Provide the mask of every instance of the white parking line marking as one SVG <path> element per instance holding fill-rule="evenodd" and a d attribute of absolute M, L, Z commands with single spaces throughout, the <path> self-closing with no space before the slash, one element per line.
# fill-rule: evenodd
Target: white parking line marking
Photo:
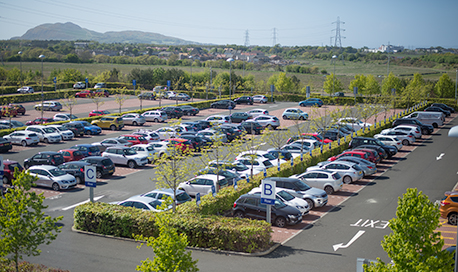
<path fill-rule="evenodd" d="M 62 209 L 63 211 L 68 210 L 78 206 L 89 202 L 90 201 L 89 199 L 87 200 L 73 205 L 63 208 Z M 96 201 L 104 197 L 104 195 L 100 196 L 94 197 L 94 201 Z"/>

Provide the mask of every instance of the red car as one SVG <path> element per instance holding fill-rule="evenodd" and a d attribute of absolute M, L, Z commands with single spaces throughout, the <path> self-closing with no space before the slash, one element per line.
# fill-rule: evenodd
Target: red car
<path fill-rule="evenodd" d="M 77 161 L 84 158 L 84 156 L 82 152 L 76 149 L 62 149 L 64 150 L 60 150 L 57 152 L 61 153 L 64 158 L 65 163 L 66 162 L 73 161 Z"/>
<path fill-rule="evenodd" d="M 3 161 L 4 168 L 3 183 L 6 184 L 11 184 L 11 182 L 14 178 L 14 173 L 16 167 L 20 172 L 24 171 L 24 169 L 22 165 L 16 161 L 8 160 L 8 159 Z"/>
<path fill-rule="evenodd" d="M 54 122 L 53 118 L 49 118 L 45 117 L 41 118 L 42 117 L 38 118 L 37 118 L 31 121 L 27 121 L 26 124 L 27 126 L 34 125 L 40 125 L 44 123 L 49 123 Z"/>
<path fill-rule="evenodd" d="M 82 90 L 84 91 L 77 92 L 75 95 L 76 98 L 82 98 L 93 97 L 94 95 L 92 91 L 90 90 Z"/>
<path fill-rule="evenodd" d="M 18 115 L 19 114 L 25 115 L 26 111 L 25 107 L 23 105 L 10 103 L 9 106 L 15 109 L 16 109 Z"/>
<path fill-rule="evenodd" d="M 110 112 L 106 110 L 93 110 L 89 113 L 89 117 L 95 116 L 99 116 L 103 115 L 110 114 Z"/>
<path fill-rule="evenodd" d="M 380 162 L 381 158 L 376 150 L 374 150 L 366 148 L 356 148 L 351 150 L 356 151 L 364 152 L 368 154 L 368 159 L 371 162 L 376 163 L 376 164 Z"/>
<path fill-rule="evenodd" d="M 347 157 L 351 156 L 352 157 L 356 157 L 364 159 L 369 161 L 369 157 L 367 153 L 366 152 L 356 151 L 346 151 L 338 155 L 330 157 L 328 160 L 329 161 L 334 161 L 340 158 L 341 157 Z"/>
<path fill-rule="evenodd" d="M 327 144 L 331 142 L 332 142 L 332 140 L 323 138 L 320 134 L 316 133 L 303 133 L 304 136 L 308 136 L 312 137 L 309 139 L 314 139 L 321 142 L 325 144 Z"/>
<path fill-rule="evenodd" d="M 126 140 L 132 143 L 132 145 L 143 144 L 147 144 L 149 143 L 147 139 L 144 136 L 135 134 L 130 134 L 126 135 L 122 135 L 118 137 Z"/>
<path fill-rule="evenodd" d="M 175 145 L 175 147 L 183 153 L 188 153 L 192 151 L 193 147 L 192 143 L 188 140 L 187 139 L 175 138 L 170 138 L 163 141 L 168 142 L 169 142 Z"/>
<path fill-rule="evenodd" d="M 1 116 L 10 117 L 16 117 L 18 113 L 15 107 L 9 106 L 1 106 L 0 110 Z"/>

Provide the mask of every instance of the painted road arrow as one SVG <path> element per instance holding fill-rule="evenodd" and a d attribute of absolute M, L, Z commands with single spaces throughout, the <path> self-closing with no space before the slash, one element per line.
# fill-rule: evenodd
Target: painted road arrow
<path fill-rule="evenodd" d="M 361 236 L 366 232 L 361 230 L 346 244 L 347 245 L 343 245 L 343 243 L 333 245 L 334 252 L 335 251 L 336 251 L 340 248 L 347 248 Z"/>
<path fill-rule="evenodd" d="M 437 158 L 436 156 L 436 160 L 441 160 L 442 158 L 445 154 L 446 153 L 441 153 Z"/>

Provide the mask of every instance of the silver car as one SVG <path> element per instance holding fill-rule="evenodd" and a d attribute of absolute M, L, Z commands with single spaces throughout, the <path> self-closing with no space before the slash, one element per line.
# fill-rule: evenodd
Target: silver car
<path fill-rule="evenodd" d="M 68 189 L 77 185 L 76 178 L 72 175 L 68 174 L 57 167 L 48 165 L 40 165 L 38 166 L 31 166 L 28 170 L 31 175 L 36 177 L 39 179 L 34 183 L 39 186 L 49 187 L 56 191 Z"/>
<path fill-rule="evenodd" d="M 380 135 L 385 135 L 394 136 L 400 140 L 401 140 L 402 144 L 407 146 L 413 144 L 416 140 L 413 134 L 410 133 L 410 132 L 398 130 L 389 129 L 385 129 L 380 132 Z"/>
<path fill-rule="evenodd" d="M 72 140 L 74 137 L 75 136 L 73 132 L 65 127 L 61 125 L 50 125 L 46 127 L 51 127 L 56 129 L 56 132 L 60 134 L 63 140 Z"/>
<path fill-rule="evenodd" d="M 142 155 L 147 156 L 149 163 L 151 163 L 154 159 L 156 155 L 155 155 L 157 152 L 152 145 L 146 144 L 138 144 L 130 148 L 135 151 L 139 154 Z"/>
<path fill-rule="evenodd" d="M 317 166 L 307 167 L 306 172 L 314 170 L 327 170 L 336 171 L 341 177 L 342 175 L 343 182 L 347 184 L 357 181 L 363 178 L 363 172 L 361 167 L 357 164 L 351 162 L 341 161 L 336 161 L 332 162 L 325 163 L 321 166 Z"/>
<path fill-rule="evenodd" d="M 377 172 L 377 168 L 375 163 L 369 161 L 361 158 L 355 157 L 345 156 L 343 156 L 339 158 L 335 161 L 346 161 L 354 163 L 356 163 L 362 168 L 364 176 L 369 176 L 374 174 Z M 325 163 L 321 162 L 317 164 L 320 165 L 326 164 Z"/>
<path fill-rule="evenodd" d="M 128 147 L 132 146 L 132 143 L 124 139 L 118 138 L 107 138 L 100 142 L 92 143 L 92 145 L 99 147 L 100 151 L 104 151 L 109 147 Z"/>
<path fill-rule="evenodd" d="M 139 114 L 133 113 L 128 113 L 130 114 L 126 114 L 122 115 L 122 117 L 124 124 L 136 126 L 141 126 L 146 123 L 146 121 L 145 117 Z"/>
<path fill-rule="evenodd" d="M 394 146 L 399 150 L 403 147 L 402 141 L 395 136 L 393 135 L 385 135 L 377 134 L 373 137 L 379 140 L 385 145 L 389 145 Z"/>
<path fill-rule="evenodd" d="M 312 187 L 322 189 L 329 195 L 341 190 L 343 185 L 342 177 L 340 176 L 338 172 L 334 171 L 324 170 L 310 170 L 312 171 L 307 171 L 301 174 L 291 176 L 290 178 L 297 178 L 303 181 L 308 185 Z"/>
<path fill-rule="evenodd" d="M 157 110 L 152 110 L 154 111 L 148 111 L 143 113 L 142 115 L 145 119 L 146 121 L 157 122 L 165 122 L 168 118 L 167 114 L 165 112 Z"/>
<path fill-rule="evenodd" d="M 280 125 L 280 121 L 276 116 L 264 115 L 260 115 L 253 118 L 253 121 L 258 122 L 262 127 L 266 128 L 277 129 Z"/>
<path fill-rule="evenodd" d="M 135 168 L 140 166 L 144 166 L 148 163 L 148 159 L 146 155 L 139 154 L 131 148 L 127 147 L 108 147 L 106 151 L 102 153 L 102 157 L 106 157 L 111 159 L 114 164 L 126 165 L 130 168 Z"/>

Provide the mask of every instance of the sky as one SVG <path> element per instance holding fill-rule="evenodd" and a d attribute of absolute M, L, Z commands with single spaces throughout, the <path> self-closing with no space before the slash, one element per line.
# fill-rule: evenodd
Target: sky
<path fill-rule="evenodd" d="M 345 1 L 337 0 L 315 1 L 305 0 L 265 0 L 261 1 L 245 0 L 222 1 L 214 0 L 166 0 L 129 0 L 125 1 L 111 0 L 0 0 L 0 40 L 7 40 L 13 37 L 22 36 L 28 30 L 42 24 L 71 22 L 83 28 L 102 33 L 113 31 L 133 30 L 156 33 L 195 42 L 222 45 L 226 44 L 272 46 L 276 44 L 283 46 L 320 46 L 333 45 L 340 40 L 342 47 L 362 48 L 360 47 L 377 48 L 384 44 L 403 46 L 408 49 L 436 47 L 458 48 L 457 22 L 458 0 L 439 0 L 435 1 L 417 0 L 403 0 L 367 1 L 353 0 Z M 340 32 L 340 39 L 335 38 Z"/>

